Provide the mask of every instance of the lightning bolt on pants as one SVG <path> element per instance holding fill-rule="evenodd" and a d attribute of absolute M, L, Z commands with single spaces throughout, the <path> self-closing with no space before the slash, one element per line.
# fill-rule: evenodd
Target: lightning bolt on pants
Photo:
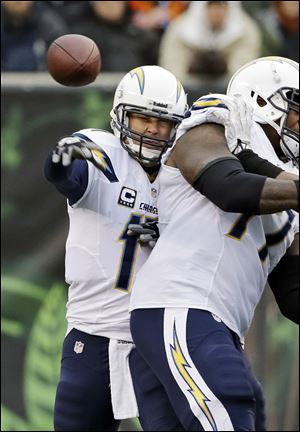
<path fill-rule="evenodd" d="M 144 309 L 133 311 L 131 315 L 131 329 L 136 348 L 132 353 L 130 360 L 131 371 L 139 408 L 141 422 L 144 430 L 185 430 L 192 431 L 201 430 L 220 431 L 237 430 L 242 431 L 265 430 L 264 402 L 261 389 L 249 366 L 249 364 L 238 338 L 225 324 L 213 317 L 210 312 L 201 310 L 180 308 L 178 309 L 169 308 L 165 309 Z M 157 405 L 165 406 L 164 414 L 156 410 Z"/>

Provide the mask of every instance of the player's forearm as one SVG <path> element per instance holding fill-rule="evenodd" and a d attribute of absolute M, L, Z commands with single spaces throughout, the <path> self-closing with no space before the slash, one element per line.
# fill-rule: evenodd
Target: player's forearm
<path fill-rule="evenodd" d="M 285 171 L 282 171 L 276 178 L 279 180 L 299 180 L 299 176 Z"/>
<path fill-rule="evenodd" d="M 52 162 L 52 151 L 50 151 L 46 159 L 44 166 L 44 172 L 46 179 L 50 182 L 54 184 L 61 182 L 67 181 L 70 176 L 71 170 L 71 166 L 64 166 L 60 163 L 57 164 Z"/>
<path fill-rule="evenodd" d="M 293 209 L 298 211 L 298 196 L 295 181 L 275 180 L 259 175 L 247 173 L 243 170 L 239 161 L 232 157 L 217 159 L 207 165 L 205 169 L 201 170 L 198 176 L 192 184 L 194 188 L 224 211 L 251 214 L 265 214 L 276 213 L 284 210 Z"/>
<path fill-rule="evenodd" d="M 291 209 L 299 211 L 299 206 L 298 193 L 295 181 L 289 180 L 275 180 L 268 178 L 265 182 L 264 186 L 261 193 L 260 203 L 259 204 L 260 214 L 265 214 L 276 213 L 285 210 Z"/>
<path fill-rule="evenodd" d="M 271 178 L 275 178 L 283 180 L 295 180 L 299 179 L 299 176 L 285 171 L 267 160 L 262 158 L 250 149 L 245 149 L 238 153 L 236 156 L 242 164 L 245 171 L 251 173 L 257 174 Z"/>
<path fill-rule="evenodd" d="M 52 152 L 50 152 L 45 162 L 44 169 L 44 173 L 47 180 L 53 184 L 60 193 L 61 193 L 69 200 L 70 204 L 77 202 L 83 195 L 87 187 L 88 181 L 88 168 L 86 160 L 74 160 L 70 165 L 65 167 L 60 163 L 52 163 Z"/>
<path fill-rule="evenodd" d="M 224 211 L 249 214 L 268 214 L 290 209 L 298 209 L 297 194 L 293 181 L 287 182 L 277 179 L 267 178 L 272 176 L 277 177 L 282 170 L 272 165 L 267 161 L 260 158 L 250 150 L 244 153 L 246 157 L 244 161 L 251 162 L 250 172 L 246 172 L 241 162 L 227 150 L 223 128 L 217 125 L 205 124 L 191 129 L 179 139 L 168 161 L 170 165 L 178 168 L 183 176 L 193 187 L 217 206 Z M 269 175 L 263 174 L 264 170 L 267 170 Z"/>

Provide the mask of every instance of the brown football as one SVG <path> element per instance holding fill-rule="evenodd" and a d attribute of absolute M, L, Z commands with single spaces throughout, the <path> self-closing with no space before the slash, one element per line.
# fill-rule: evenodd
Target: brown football
<path fill-rule="evenodd" d="M 77 34 L 69 34 L 57 38 L 49 47 L 47 56 L 48 70 L 52 77 L 59 83 L 66 86 L 71 86 L 75 87 L 79 86 L 83 86 L 93 82 L 96 78 L 101 68 L 101 56 L 98 48 L 93 40 L 85 36 Z"/>

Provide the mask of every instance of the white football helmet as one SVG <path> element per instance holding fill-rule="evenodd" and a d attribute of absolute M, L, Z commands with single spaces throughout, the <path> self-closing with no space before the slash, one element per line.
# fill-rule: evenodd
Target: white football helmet
<path fill-rule="evenodd" d="M 120 138 L 121 144 L 129 153 L 134 158 L 143 164 L 149 164 L 153 165 L 159 163 L 162 155 L 168 147 L 171 147 L 175 137 L 177 127 L 183 118 L 188 108 L 186 94 L 181 84 L 174 75 L 162 67 L 156 66 L 142 66 L 134 69 L 127 73 L 120 82 L 115 92 L 113 107 L 110 114 L 112 119 L 111 123 L 111 127 L 115 135 Z M 137 113 L 146 116 L 162 118 L 173 122 L 174 126 L 171 131 L 169 139 L 165 140 L 144 135 L 135 131 L 129 127 L 129 117 L 130 113 Z M 144 143 L 149 145 L 145 148 Z"/>
<path fill-rule="evenodd" d="M 239 69 L 232 77 L 227 88 L 227 95 L 241 94 L 244 98 L 254 109 L 254 120 L 263 124 L 267 123 L 273 127 L 281 137 L 280 144 L 282 150 L 286 158 L 293 161 L 294 164 L 298 166 L 299 160 L 299 130 L 296 131 L 291 129 L 287 126 L 287 121 L 288 113 L 292 110 L 299 113 L 299 64 L 292 60 L 281 57 L 262 57 L 248 63 Z"/>

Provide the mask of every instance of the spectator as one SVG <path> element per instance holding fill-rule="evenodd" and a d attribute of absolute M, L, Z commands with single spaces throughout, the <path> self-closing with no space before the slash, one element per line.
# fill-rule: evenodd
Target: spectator
<path fill-rule="evenodd" d="M 261 27 L 263 31 L 263 55 L 277 55 L 289 58 L 295 61 L 299 62 L 299 1 L 275 1 L 271 2 L 272 7 L 267 12 L 258 14 L 258 20 L 261 24 Z"/>
<path fill-rule="evenodd" d="M 48 45 L 55 39 L 63 34 L 67 33 L 67 29 L 63 20 L 53 11 L 46 11 L 39 7 L 38 2 L 30 1 L 1 1 L 1 70 L 13 72 L 36 71 L 46 69 L 46 53 Z"/>
<path fill-rule="evenodd" d="M 144 29 L 160 30 L 163 31 L 168 26 L 169 22 L 175 18 L 179 15 L 186 9 L 189 2 L 187 1 L 128 1 L 129 7 L 133 12 L 132 21 L 137 28 Z"/>
<path fill-rule="evenodd" d="M 70 1 L 40 1 L 39 3 L 48 8 L 52 9 L 62 17 L 68 26 L 72 24 L 77 23 L 89 10 L 89 3 L 86 1 L 74 1 L 68 0 Z"/>
<path fill-rule="evenodd" d="M 258 26 L 242 9 L 239 1 L 203 1 L 199 2 L 191 2 L 188 10 L 171 23 L 162 38 L 160 49 L 159 64 L 173 72 L 183 81 L 190 73 L 208 77 L 228 76 L 235 72 L 240 66 L 259 56 L 261 48 L 261 33 Z"/>
<path fill-rule="evenodd" d="M 261 13 L 263 13 L 272 7 L 271 3 L 273 3 L 269 0 L 265 1 L 259 1 L 251 0 L 249 1 L 242 1 L 242 6 L 245 11 L 255 20 L 256 20 L 258 15 Z"/>
<path fill-rule="evenodd" d="M 126 70 L 135 68 L 141 64 L 153 64 L 157 63 L 158 36 L 150 31 L 140 30 L 131 25 L 130 20 L 130 12 L 128 9 L 126 1 L 89 1 L 90 8 L 86 15 L 71 27 L 72 32 L 82 34 L 92 38 L 100 48 L 102 56 L 102 70 L 107 71 L 122 72 Z"/>

